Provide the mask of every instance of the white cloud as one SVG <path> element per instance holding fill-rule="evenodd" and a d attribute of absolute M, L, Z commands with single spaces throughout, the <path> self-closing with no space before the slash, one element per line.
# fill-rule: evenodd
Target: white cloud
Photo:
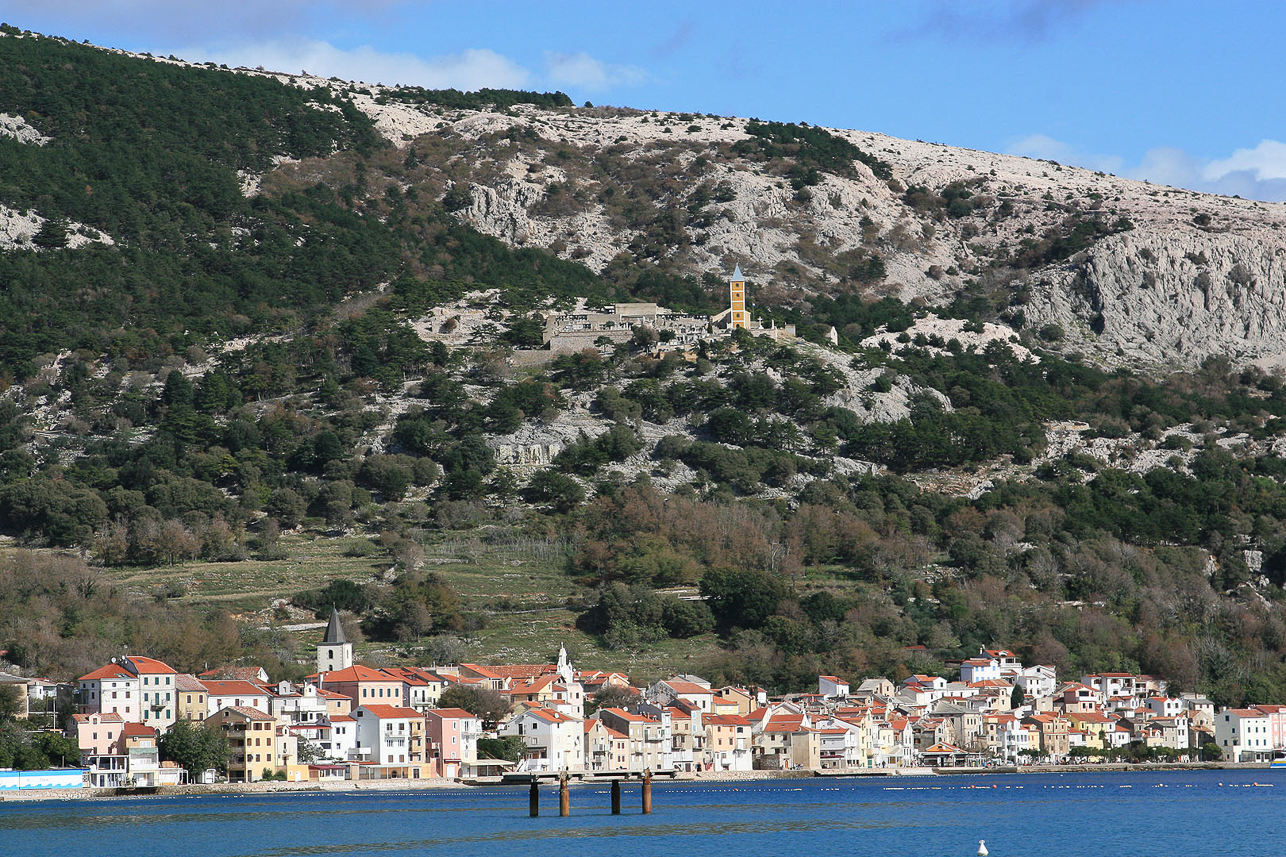
<path fill-rule="evenodd" d="M 1254 149 L 1236 149 L 1228 158 L 1204 160 L 1176 147 L 1155 147 L 1147 151 L 1137 165 L 1129 166 L 1120 156 L 1088 154 L 1069 144 L 1042 134 L 1032 134 L 1009 147 L 1006 153 L 1048 160 L 1120 175 L 1124 177 L 1192 190 L 1275 202 L 1286 201 L 1286 143 L 1263 139 Z"/>
<path fill-rule="evenodd" d="M 1202 176 L 1204 169 L 1202 162 L 1181 149 L 1173 147 L 1154 147 L 1146 152 L 1140 164 L 1125 173 L 1128 177 L 1143 179 L 1160 184 L 1185 187 L 1189 187 L 1204 180 Z"/>
<path fill-rule="evenodd" d="M 1264 139 L 1253 149 L 1237 149 L 1229 158 L 1213 161 L 1206 165 L 1204 175 L 1207 180 L 1216 180 L 1235 172 L 1252 172 L 1257 180 L 1286 179 L 1286 144 L 1272 140 Z"/>
<path fill-rule="evenodd" d="M 1054 161 L 1104 172 L 1117 172 L 1123 168 L 1124 160 L 1118 156 L 1090 154 L 1043 134 L 1033 134 L 1011 145 L 1007 150 L 1007 154 Z"/>
<path fill-rule="evenodd" d="M 597 59 L 585 52 L 567 53 L 548 52 L 545 56 L 547 77 L 552 85 L 572 87 L 593 91 L 602 91 L 613 87 L 638 85 L 647 79 L 647 73 L 636 66 L 609 64 Z"/>
<path fill-rule="evenodd" d="M 1274 202 L 1286 201 L 1286 144 L 1264 139 L 1255 149 L 1238 149 L 1228 158 L 1204 161 L 1181 149 L 1170 147 L 1157 147 L 1148 151 L 1138 166 L 1122 173 L 1128 177 L 1193 190 Z"/>
<path fill-rule="evenodd" d="M 294 73 L 304 70 L 316 75 L 373 83 L 414 85 L 429 88 L 450 88 L 473 90 L 486 87 L 501 88 L 520 88 L 528 84 L 531 76 L 528 70 L 506 57 L 488 49 L 469 49 L 453 54 L 424 58 L 408 53 L 386 53 L 367 45 L 345 50 L 323 41 L 300 38 L 238 44 L 233 46 L 209 48 L 197 47 L 175 52 L 180 56 L 199 62 L 207 61 L 253 67 L 262 66 L 269 70 Z"/>

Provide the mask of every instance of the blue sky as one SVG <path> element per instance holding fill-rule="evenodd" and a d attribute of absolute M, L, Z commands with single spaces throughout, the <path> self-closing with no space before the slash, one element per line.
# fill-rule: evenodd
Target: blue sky
<path fill-rule="evenodd" d="M 576 100 L 655 109 L 738 115 L 860 129 L 980 149 L 1043 157 L 1152 181 L 1270 200 L 1286 200 L 1286 102 L 1281 41 L 1286 29 L 1286 3 L 1269 0 L 852 0 L 848 2 L 611 2 L 396 0 L 0 0 L 0 18 L 10 25 L 131 50 L 380 82 L 469 89 L 487 86 L 564 90 Z"/>

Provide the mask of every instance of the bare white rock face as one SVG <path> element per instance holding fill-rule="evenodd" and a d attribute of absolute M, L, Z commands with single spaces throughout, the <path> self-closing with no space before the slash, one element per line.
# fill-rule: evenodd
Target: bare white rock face
<path fill-rule="evenodd" d="M 1210 356 L 1226 356 L 1235 363 L 1259 362 L 1270 365 L 1286 363 L 1286 245 L 1279 230 L 1251 227 L 1240 233 L 1213 234 L 1185 229 L 1135 230 L 1105 240 L 1051 275 L 1049 287 L 1035 292 L 1027 313 L 1030 321 L 1060 323 L 1082 346 L 1109 361 L 1113 358 L 1136 365 L 1172 363 L 1177 356 L 1190 366 Z M 1098 331 L 1085 329 L 1084 319 L 1101 318 Z"/>
<path fill-rule="evenodd" d="M 0 205 L 0 248 L 8 249 L 16 247 L 30 247 L 32 240 L 39 230 L 44 220 L 33 212 L 20 212 Z"/>
<path fill-rule="evenodd" d="M 51 142 L 52 138 L 45 136 L 27 122 L 25 118 L 4 113 L 0 113 L 0 136 L 12 138 L 20 142 L 39 146 L 43 146 Z"/>
<path fill-rule="evenodd" d="M 0 250 L 24 249 L 38 250 L 33 241 L 47 219 L 32 211 L 19 211 L 0 205 Z M 112 245 L 116 242 L 106 233 L 78 223 L 70 222 L 67 227 L 67 247 L 74 249 L 93 243 Z"/>
<path fill-rule="evenodd" d="M 1013 289 L 1029 329 L 1057 323 L 1064 331 L 1063 347 L 1107 364 L 1192 367 L 1211 355 L 1225 355 L 1239 363 L 1286 365 L 1286 206 L 1173 189 L 1038 160 L 957 148 L 858 131 L 827 129 L 891 165 L 894 183 L 876 177 L 864 164 L 854 163 L 853 178 L 826 175 L 803 201 L 788 184 L 753 161 L 715 162 L 706 179 L 730 187 L 732 199 L 708 204 L 704 226 L 688 230 L 681 265 L 692 273 L 724 273 L 738 263 L 756 284 L 820 292 L 839 280 L 825 261 L 846 252 L 879 253 L 887 275 L 872 293 L 945 305 L 971 281 L 992 276 L 993 262 L 1077 218 L 1127 224 L 1067 259 L 1010 274 L 1001 287 Z M 689 161 L 702 146 L 730 144 L 747 138 L 745 119 L 592 109 L 543 110 L 521 105 L 502 112 L 401 105 L 358 95 L 355 101 L 393 142 L 405 146 L 419 134 L 448 133 L 477 144 L 469 157 L 497 162 L 491 178 L 470 183 L 471 204 L 456 214 L 463 221 L 514 246 L 546 246 L 600 271 L 638 235 L 613 223 L 603 206 L 594 204 L 595 181 L 548 168 L 532 177 L 522 156 L 488 144 L 489 136 L 515 128 L 582 151 L 613 145 L 633 160 L 661 150 Z M 985 214 L 955 218 L 917 210 L 904 200 L 903 189 L 918 185 L 936 192 L 954 182 L 964 182 L 991 206 Z M 576 186 L 590 202 L 579 210 L 556 216 L 534 213 L 555 183 Z M 691 187 L 662 202 L 682 206 Z"/>

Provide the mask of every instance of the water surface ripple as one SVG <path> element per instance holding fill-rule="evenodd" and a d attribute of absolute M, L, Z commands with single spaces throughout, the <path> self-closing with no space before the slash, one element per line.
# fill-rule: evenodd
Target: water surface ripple
<path fill-rule="evenodd" d="M 608 791 L 600 784 L 572 787 L 572 818 L 558 818 L 555 788 L 542 789 L 542 817 L 528 818 L 526 789 L 224 795 L 78 801 L 0 803 L 0 855 L 129 855 L 133 857 L 305 857 L 309 855 L 449 855 L 453 857 L 499 857 L 507 854 L 678 857 L 754 857 L 767 854 L 920 857 L 970 857 L 984 838 L 993 857 L 1057 854 L 1061 857 L 1286 856 L 1276 826 L 1286 809 L 1286 775 L 1261 770 L 1245 772 L 1207 771 L 803 780 L 706 784 L 656 783 L 652 816 L 638 813 L 638 785 L 624 787 L 624 815 L 610 816 Z"/>

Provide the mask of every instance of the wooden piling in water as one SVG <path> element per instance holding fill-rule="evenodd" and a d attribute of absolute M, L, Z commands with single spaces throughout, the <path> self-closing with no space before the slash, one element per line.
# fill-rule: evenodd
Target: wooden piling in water
<path fill-rule="evenodd" d="M 652 810 L 652 792 L 651 773 L 650 769 L 645 769 L 643 774 L 642 797 L 642 814 L 651 814 Z"/>
<path fill-rule="evenodd" d="M 570 814 L 570 797 L 568 777 L 565 770 L 560 776 L 559 794 L 560 804 L 560 817 L 568 817 Z"/>
<path fill-rule="evenodd" d="M 530 817 L 539 817 L 539 790 L 537 781 L 534 777 L 530 782 L 529 797 L 529 809 Z"/>
<path fill-rule="evenodd" d="M 614 779 L 611 783 L 611 814 L 616 815 L 621 815 L 621 786 L 620 781 Z"/>

